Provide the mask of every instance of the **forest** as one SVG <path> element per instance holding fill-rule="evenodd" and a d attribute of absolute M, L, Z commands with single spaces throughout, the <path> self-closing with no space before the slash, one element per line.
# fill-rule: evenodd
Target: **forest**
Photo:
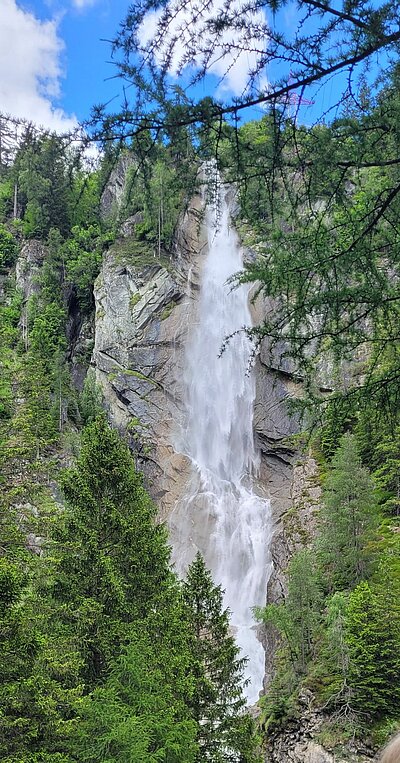
<path fill-rule="evenodd" d="M 0 758 L 5 763 L 160 763 L 256 763 L 266 759 L 269 741 L 301 716 L 305 691 L 325 717 L 317 740 L 329 750 L 341 750 L 354 740 L 372 755 L 400 727 L 400 500 L 399 219 L 399 67 L 392 66 L 376 94 L 365 88 L 361 105 L 349 105 L 331 122 L 306 128 L 273 102 L 261 118 L 235 125 L 214 115 L 194 133 L 193 124 L 143 130 L 129 137 L 108 133 L 94 167 L 70 140 L 23 123 L 16 144 L 8 140 L 8 119 L 0 118 L 0 475 Z M 248 711 L 243 693 L 243 661 L 232 633 L 220 590 L 198 554 L 182 582 L 171 567 L 167 532 L 144 485 L 127 433 L 112 426 L 90 363 L 91 347 L 80 360 L 86 371 L 85 383 L 76 385 L 71 360 L 72 315 L 94 316 L 93 288 L 106 250 L 119 243 L 121 226 L 128 217 L 135 220 L 133 236 L 136 259 L 173 262 L 178 224 L 199 184 L 199 167 L 214 156 L 226 181 L 237 188 L 239 202 L 235 225 L 244 246 L 256 253 L 230 284 L 251 283 L 278 307 L 258 325 L 246 329 L 257 347 L 267 337 L 272 354 L 276 348 L 293 363 L 304 394 L 290 403 L 302 420 L 302 432 L 293 438 L 299 453 L 310 451 L 317 462 L 322 496 L 315 537 L 294 553 L 287 567 L 286 598 L 255 610 L 255 620 L 278 635 L 273 676 L 254 713 Z M 106 220 L 100 215 L 101 199 L 114 168 L 124 155 L 130 157 L 122 203 Z M 27 292 L 20 263 L 22 248 L 33 241 L 40 249 Z M 321 364 L 329 362 L 333 383 L 328 392 L 321 380 Z"/>

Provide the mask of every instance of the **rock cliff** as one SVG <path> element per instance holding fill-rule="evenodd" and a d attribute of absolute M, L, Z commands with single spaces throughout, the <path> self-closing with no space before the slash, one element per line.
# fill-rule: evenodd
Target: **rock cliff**
<path fill-rule="evenodd" d="M 101 271 L 95 285 L 96 314 L 95 321 L 95 340 L 92 363 L 113 423 L 129 433 L 131 446 L 140 468 L 144 471 L 149 489 L 158 506 L 161 518 L 167 519 L 172 509 L 185 492 L 190 473 L 188 460 L 173 448 L 174 438 L 182 422 L 182 372 L 187 331 L 195 320 L 200 273 L 205 253 L 205 238 L 201 223 L 202 199 L 196 197 L 183 217 L 177 235 L 175 252 L 170 261 L 143 254 L 131 230 L 113 246 L 104 259 Z M 302 543 L 312 523 L 314 504 L 318 499 L 314 461 L 310 458 L 300 457 L 289 439 L 299 428 L 299 422 L 287 412 L 286 398 L 298 393 L 298 384 L 287 362 L 276 357 L 272 364 L 267 346 L 263 345 L 256 363 L 256 380 L 257 392 L 254 417 L 255 432 L 261 455 L 260 484 L 271 500 L 275 530 L 271 548 L 275 568 L 268 587 L 268 601 L 278 601 L 285 592 L 285 568 L 295 545 Z M 274 635 L 266 634 L 268 657 L 273 653 Z M 255 308 L 254 321 L 259 319 L 265 306 L 258 304 Z M 271 673 L 271 660 L 267 659 L 266 681 Z"/>
<path fill-rule="evenodd" d="M 129 433 L 130 443 L 139 468 L 144 472 L 148 487 L 159 508 L 160 518 L 167 521 L 173 508 L 185 493 L 190 475 L 190 463 L 173 447 L 176 433 L 182 424 L 182 377 L 185 344 L 189 327 L 195 322 L 200 274 L 205 253 L 205 238 L 201 223 L 202 199 L 195 197 L 180 224 L 172 259 L 159 258 L 143 251 L 134 236 L 135 221 L 121 229 L 121 236 L 105 257 L 95 287 L 96 312 L 94 349 L 91 361 L 111 419 L 116 426 Z M 300 453 L 293 443 L 293 437 L 299 430 L 299 420 L 288 412 L 287 399 L 301 395 L 301 383 L 290 360 L 278 346 L 272 353 L 265 340 L 261 346 L 255 367 L 257 392 L 254 415 L 254 431 L 261 455 L 259 481 L 271 501 L 274 530 L 270 549 L 274 567 L 266 593 L 267 602 L 281 601 L 286 591 L 285 571 L 289 560 L 296 549 L 310 542 L 314 534 L 320 495 L 318 468 L 311 454 Z M 303 719 L 297 727 L 271 738 L 266 755 L 266 763 L 342 763 L 342 759 L 333 757 L 316 739 L 321 719 L 305 704 Z M 266 656 L 265 687 L 272 675 L 276 636 L 272 628 L 264 633 Z M 267 306 L 258 298 L 254 307 L 254 322 L 260 321 Z M 349 751 L 343 760 L 364 763 L 371 759 Z M 122 194 L 120 177 L 112 201 Z"/>
<path fill-rule="evenodd" d="M 96 313 L 95 320 L 95 342 L 92 362 L 113 422 L 118 426 L 129 432 L 131 445 L 139 466 L 145 473 L 149 489 L 159 507 L 161 517 L 165 518 L 181 493 L 186 469 L 185 458 L 172 449 L 172 435 L 181 420 L 181 384 L 184 340 L 193 313 L 204 242 L 199 225 L 201 199 L 196 197 L 182 220 L 173 261 L 138 253 L 137 241 L 130 237 L 119 240 L 105 257 L 101 272 L 95 284 Z"/>

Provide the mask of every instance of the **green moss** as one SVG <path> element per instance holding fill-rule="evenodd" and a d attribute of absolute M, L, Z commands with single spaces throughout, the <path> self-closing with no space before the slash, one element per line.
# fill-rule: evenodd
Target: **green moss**
<path fill-rule="evenodd" d="M 340 752 L 343 745 L 352 740 L 354 736 L 355 728 L 354 724 L 352 720 L 340 719 L 340 721 L 333 719 L 325 722 L 317 733 L 316 736 L 316 740 L 324 747 L 329 750 L 333 750 Z"/>
<path fill-rule="evenodd" d="M 172 302 L 168 303 L 162 312 L 160 316 L 161 321 L 165 320 L 170 316 L 175 305 L 175 301 L 170 301 Z"/>
<path fill-rule="evenodd" d="M 133 310 L 134 308 L 138 303 L 141 299 L 141 296 L 139 292 L 136 292 L 131 295 L 129 302 L 130 309 Z"/>
<path fill-rule="evenodd" d="M 147 382 L 154 385 L 155 386 L 159 386 L 157 382 L 153 379 L 147 376 L 136 370 L 130 369 L 125 369 L 123 372 L 124 375 L 127 376 L 135 377 L 139 379 Z"/>
<path fill-rule="evenodd" d="M 127 426 L 128 431 L 132 431 L 131 430 L 136 428 L 137 427 L 142 426 L 141 422 L 139 418 L 134 416 L 134 417 L 131 418 Z"/>
<path fill-rule="evenodd" d="M 158 258 L 158 253 L 152 243 L 144 241 L 138 241 L 132 237 L 128 237 L 123 239 L 118 239 L 112 246 L 109 251 L 113 256 L 114 261 L 116 265 L 127 264 L 133 265 L 139 268 L 152 265 L 161 265 L 168 270 L 171 266 L 170 260 L 163 251 Z"/>

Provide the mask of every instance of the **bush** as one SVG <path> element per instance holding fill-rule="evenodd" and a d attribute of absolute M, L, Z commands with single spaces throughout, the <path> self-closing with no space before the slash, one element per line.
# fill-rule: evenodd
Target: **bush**
<path fill-rule="evenodd" d="M 14 238 L 4 225 L 0 223 L 0 271 L 10 267 L 15 263 L 17 256 L 17 244 Z"/>

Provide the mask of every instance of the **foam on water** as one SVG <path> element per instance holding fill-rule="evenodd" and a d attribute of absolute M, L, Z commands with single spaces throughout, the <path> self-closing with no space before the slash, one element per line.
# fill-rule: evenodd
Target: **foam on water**
<path fill-rule="evenodd" d="M 242 328 L 251 324 L 247 285 L 231 290 L 226 280 L 242 268 L 242 256 L 237 237 L 230 223 L 229 207 L 223 186 L 219 186 L 218 197 L 206 207 L 206 223 L 208 238 L 208 252 L 202 273 L 197 321 L 190 334 L 187 345 L 184 378 L 186 423 L 176 448 L 192 459 L 193 476 L 188 494 L 172 514 L 171 525 L 174 562 L 182 575 L 199 548 L 215 580 L 225 591 L 225 604 L 231 611 L 231 623 L 242 654 L 249 658 L 245 676 L 251 680 L 246 691 L 249 705 L 257 701 L 264 677 L 265 653 L 257 636 L 251 607 L 265 604 L 266 587 L 270 570 L 269 554 L 270 520 L 269 503 L 255 492 L 253 481 L 259 461 L 253 438 L 253 414 L 255 394 L 255 382 L 249 366 L 252 350 L 251 342 Z M 233 334 L 225 350 L 221 356 L 221 347 L 226 336 Z"/>

